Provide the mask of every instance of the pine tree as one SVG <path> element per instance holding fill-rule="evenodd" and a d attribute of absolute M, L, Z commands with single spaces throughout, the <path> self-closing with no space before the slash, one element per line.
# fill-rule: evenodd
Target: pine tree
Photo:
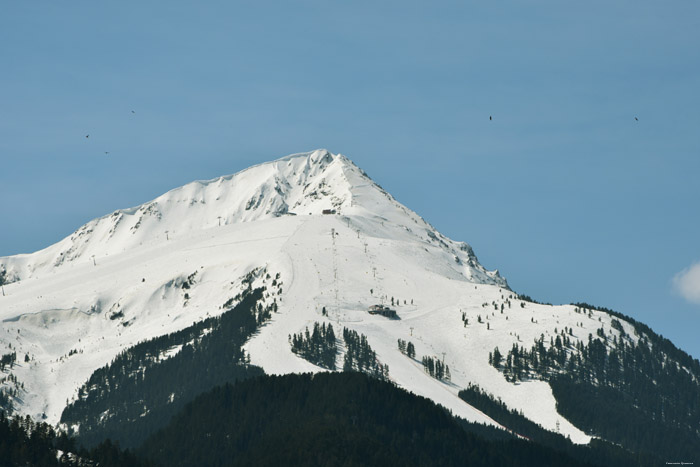
<path fill-rule="evenodd" d="M 501 363 L 502 359 L 502 356 L 498 348 L 499 347 L 496 347 L 493 352 L 493 366 L 496 368 L 500 368 Z"/>
<path fill-rule="evenodd" d="M 413 343 L 409 341 L 407 345 L 407 350 L 406 348 L 407 354 L 407 356 L 410 358 L 414 358 L 415 356 L 415 348 Z"/>
<path fill-rule="evenodd" d="M 398 339 L 398 347 L 399 351 L 403 354 L 406 354 L 406 343 L 404 340 L 400 339 Z"/>

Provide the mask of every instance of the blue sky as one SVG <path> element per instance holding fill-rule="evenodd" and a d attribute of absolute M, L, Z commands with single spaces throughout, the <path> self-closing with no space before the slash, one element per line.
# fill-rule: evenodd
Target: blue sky
<path fill-rule="evenodd" d="M 0 27 L 0 256 L 34 251 L 59 240 L 85 222 L 119 208 L 140 204 L 191 180 L 212 178 L 291 153 L 323 147 L 347 155 L 397 198 L 453 239 L 470 242 L 484 266 L 499 269 L 515 290 L 554 304 L 582 301 L 613 308 L 646 323 L 697 358 L 700 354 L 700 266 L 700 207 L 700 4 L 693 0 L 656 1 L 346 2 L 159 2 L 126 0 L 118 2 L 12 2 L 3 6 Z"/>

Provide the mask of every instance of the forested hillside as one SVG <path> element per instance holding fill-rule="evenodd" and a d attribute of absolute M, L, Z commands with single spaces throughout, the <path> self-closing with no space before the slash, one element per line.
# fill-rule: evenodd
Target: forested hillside
<path fill-rule="evenodd" d="M 82 443 L 92 446 L 107 438 L 118 441 L 125 447 L 137 446 L 150 433 L 166 424 L 183 405 L 201 393 L 221 384 L 264 374 L 260 368 L 249 364 L 242 346 L 256 329 L 268 319 L 274 307 L 274 302 L 263 305 L 264 288 L 248 288 L 243 292 L 237 305 L 219 317 L 208 319 L 176 333 L 160 337 L 140 344 L 124 352 L 111 364 L 95 372 L 90 379 L 79 391 L 79 398 L 65 409 L 61 421 L 78 436 Z"/>
<path fill-rule="evenodd" d="M 579 460 L 601 465 L 609 465 L 635 467 L 640 466 L 655 466 L 661 463 L 659 457 L 649 453 L 639 454 L 631 452 L 619 446 L 600 439 L 593 439 L 588 445 L 578 445 L 573 443 L 567 438 L 556 432 L 548 431 L 525 417 L 520 413 L 507 407 L 500 399 L 496 399 L 476 385 L 470 385 L 469 387 L 459 392 L 459 397 L 474 407 L 488 415 L 513 432 L 531 441 L 566 453 Z"/>
<path fill-rule="evenodd" d="M 546 343 L 543 336 L 536 340 L 529 350 L 516 344 L 503 356 L 497 347 L 491 354 L 490 363 L 502 371 L 507 379 L 516 382 L 534 378 L 549 382 L 557 402 L 557 410 L 566 418 L 592 435 L 600 437 L 646 455 L 668 458 L 700 459 L 700 363 L 643 324 L 611 310 L 604 311 L 633 324 L 634 335 L 626 334 L 620 320 L 613 318 L 609 328 L 599 327 L 595 335 L 589 334 L 586 342 L 573 338 L 573 328 L 564 328 Z M 586 304 L 577 304 L 577 312 L 586 315 L 593 309 Z"/>
<path fill-rule="evenodd" d="M 222 465 L 278 466 L 282 465 L 335 466 L 424 466 L 433 465 L 456 466 L 576 466 L 585 465 L 564 454 L 537 444 L 515 439 L 492 441 L 465 431 L 455 419 L 428 399 L 413 395 L 388 383 L 357 372 L 340 373 L 296 374 L 256 378 L 217 388 L 188 404 L 169 426 L 149 438 L 139 452 L 165 466 Z"/>
<path fill-rule="evenodd" d="M 121 449 L 108 440 L 89 450 L 78 448 L 75 440 L 62 433 L 58 433 L 49 425 L 45 423 L 35 423 L 27 417 L 23 418 L 19 417 L 7 418 L 4 412 L 0 410 L 0 466 L 5 467 L 17 466 L 60 467 L 74 466 L 87 467 L 121 467 L 128 466 L 132 467 L 149 466 L 154 464 L 141 459 L 132 453 Z"/>

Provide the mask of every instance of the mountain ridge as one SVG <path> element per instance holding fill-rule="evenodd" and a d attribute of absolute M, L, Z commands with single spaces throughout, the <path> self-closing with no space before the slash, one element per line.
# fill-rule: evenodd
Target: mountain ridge
<path fill-rule="evenodd" d="M 6 284 L 29 278 L 72 262 L 121 252 L 154 239 L 168 239 L 192 230 L 199 230 L 234 223 L 248 222 L 287 215 L 318 213 L 325 209 L 341 213 L 378 215 L 370 207 L 355 203 L 356 198 L 367 197 L 367 187 L 383 195 L 388 206 L 376 206 L 385 211 L 389 207 L 400 209 L 416 223 L 423 223 L 429 235 L 446 240 L 436 229 L 415 213 L 404 207 L 345 156 L 319 149 L 313 151 L 293 154 L 268 162 L 255 165 L 236 173 L 207 180 L 197 180 L 173 189 L 145 203 L 116 211 L 89 221 L 67 237 L 37 252 L 0 258 L 0 267 Z M 468 255 L 467 261 L 493 278 L 495 282 L 507 288 L 507 283 L 496 271 L 488 272 L 479 265 L 471 247 L 464 243 L 452 242 Z M 383 198 L 369 192 L 374 204 Z M 193 218 L 189 223 L 183 222 L 184 217 Z M 338 166 L 336 171 L 327 171 L 334 165 Z M 188 204 L 183 212 L 182 203 Z M 213 209 L 202 206 L 215 205 Z"/>
<path fill-rule="evenodd" d="M 299 340 L 312 339 L 308 329 L 334 327 L 337 338 L 324 344 L 336 358 L 336 366 L 324 362 L 325 368 L 372 372 L 413 393 L 428 398 L 470 422 L 500 424 L 458 397 L 460 390 L 476 384 L 545 429 L 570 437 L 574 443 L 586 444 L 596 435 L 601 423 L 575 413 L 580 427 L 563 415 L 549 381 L 573 368 L 583 376 L 570 383 L 597 395 L 596 386 L 611 383 L 613 392 L 624 386 L 612 376 L 622 361 L 630 369 L 625 379 L 651 367 L 656 378 L 677 377 L 687 393 L 670 401 L 674 409 L 663 413 L 682 414 L 686 403 L 690 414 L 668 422 L 692 427 L 697 411 L 693 396 L 700 374 L 695 363 L 656 338 L 652 331 L 610 310 L 574 305 L 543 305 L 511 291 L 505 279 L 481 266 L 469 244 L 450 240 L 398 202 L 345 157 L 319 150 L 290 156 L 227 176 L 185 185 L 155 199 L 170 210 L 149 202 L 131 209 L 129 221 L 117 227 L 119 238 L 136 239 L 99 254 L 85 247 L 99 246 L 115 222 L 111 215 L 101 218 L 106 224 L 82 235 L 73 260 L 54 263 L 58 250 L 42 250 L 34 256 L 44 261 L 25 268 L 31 275 L 5 284 L 6 296 L 0 297 L 0 355 L 9 362 L 0 375 L 0 404 L 55 424 L 67 408 L 95 392 L 85 382 L 100 372 L 119 374 L 118 357 L 154 339 L 187 331 L 190 339 L 158 349 L 145 357 L 141 372 L 201 343 L 212 330 L 200 324 L 227 314 L 250 287 L 265 287 L 259 306 L 274 310 L 239 347 L 247 362 L 269 375 L 329 371 L 299 350 Z M 116 413 L 104 411 L 70 421 L 75 432 Z M 16 273 L 17 256 L 0 258 L 0 268 Z M 657 416 L 657 408 L 651 405 L 640 412 L 640 418 Z M 121 397 L 111 385 L 104 397 L 112 401 Z M 231 217 L 219 218 L 218 200 Z"/>

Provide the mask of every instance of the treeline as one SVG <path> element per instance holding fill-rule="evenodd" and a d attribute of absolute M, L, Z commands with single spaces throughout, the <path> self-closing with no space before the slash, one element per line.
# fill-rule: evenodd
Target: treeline
<path fill-rule="evenodd" d="M 28 465 L 133 466 L 148 465 L 147 458 L 162 466 L 235 465 L 277 466 L 282 465 L 352 465 L 383 466 L 387 465 L 498 466 L 524 465 L 551 466 L 608 466 L 659 465 L 604 442 L 594 439 L 590 445 L 578 446 L 560 436 L 542 429 L 473 386 L 460 393 L 460 397 L 504 425 L 515 427 L 531 441 L 513 439 L 504 432 L 458 420 L 428 399 L 414 395 L 391 384 L 355 372 L 273 376 L 264 376 L 217 387 L 188 403 L 163 429 L 154 434 L 138 449 L 132 452 L 122 450 L 108 439 L 89 451 L 76 447 L 75 440 L 54 432 L 50 425 L 33 423 L 29 418 L 8 420 L 0 413 L 0 465 Z"/>
<path fill-rule="evenodd" d="M 303 333 L 290 335 L 289 339 L 294 353 L 314 364 L 327 369 L 336 370 L 336 357 L 338 352 L 335 334 L 331 324 L 320 324 L 316 321 L 310 334 L 308 326 Z"/>
<path fill-rule="evenodd" d="M 437 358 L 429 356 L 423 356 L 421 361 L 425 372 L 429 374 L 432 377 L 444 381 L 451 381 L 451 376 L 449 366 L 445 364 Z M 411 341 L 407 342 L 402 339 L 398 339 L 398 347 L 400 352 L 410 358 L 415 358 L 415 347 Z"/>
<path fill-rule="evenodd" d="M 10 373 L 6 376 L 0 377 L 0 411 L 5 411 L 9 414 L 14 413 L 14 401 L 19 397 L 21 397 L 21 393 L 24 389 L 24 383 L 19 381 L 14 373 Z"/>
<path fill-rule="evenodd" d="M 652 417 L 645 402 L 638 405 L 636 397 L 623 391 L 606 386 L 598 386 L 574 381 L 566 375 L 560 375 L 552 378 L 549 383 L 557 403 L 557 410 L 572 423 L 589 433 L 619 444 L 643 457 L 658 457 L 664 459 L 700 459 L 700 437 L 696 428 L 690 428 Z M 662 405 L 669 395 L 660 395 L 657 391 L 656 397 Z"/>
<path fill-rule="evenodd" d="M 11 413 L 13 409 L 12 398 L 14 395 L 11 390 L 7 391 L 3 388 L 0 388 L 0 411 L 7 411 Z"/>
<path fill-rule="evenodd" d="M 430 465 L 479 467 L 524 465 L 576 467 L 586 465 L 572 457 L 534 443 L 516 439 L 490 441 L 463 430 L 459 423 L 444 410 L 428 399 L 414 395 L 389 383 L 354 372 L 346 373 L 326 373 L 261 377 L 217 388 L 199 397 L 178 414 L 167 427 L 150 438 L 139 452 L 168 466 L 218 465 L 237 466 L 241 465 L 272 466 L 288 465 L 309 466 L 385 466 L 389 465 L 418 466 Z"/>
<path fill-rule="evenodd" d="M 518 381 L 530 378 L 546 379 L 552 374 L 567 370 L 571 364 L 571 358 L 577 358 L 571 351 L 572 345 L 568 327 L 559 334 L 550 338 L 549 346 L 545 346 L 543 334 L 537 339 L 529 351 L 515 343 L 504 358 L 498 347 L 489 353 L 489 364 L 502 370 L 508 381 Z M 581 346 L 580 340 L 576 345 Z"/>
<path fill-rule="evenodd" d="M 401 353 L 411 358 L 415 358 L 416 353 L 414 344 L 411 341 L 407 342 L 401 339 L 398 339 L 398 348 Z"/>
<path fill-rule="evenodd" d="M 303 333 L 290 335 L 288 338 L 294 353 L 319 366 L 332 370 L 336 369 L 335 359 L 338 353 L 337 342 L 332 325 L 315 322 L 312 333 L 307 327 Z M 345 354 L 343 358 L 343 364 L 342 371 L 351 372 L 360 372 L 379 379 L 388 379 L 389 367 L 378 360 L 376 353 L 369 344 L 366 336 L 348 328 L 344 328 L 342 337 L 345 344 Z"/>
<path fill-rule="evenodd" d="M 700 424 L 700 371 L 684 366 L 664 352 L 663 341 L 653 342 L 643 333 L 635 343 L 631 336 L 607 333 L 602 326 L 596 332 L 596 338 L 590 333 L 586 344 L 578 340 L 574 343 L 570 337 L 571 331 L 566 328 L 546 345 L 542 335 L 529 350 L 515 344 L 504 357 L 496 347 L 489 357 L 491 364 L 502 371 L 510 382 L 532 378 L 549 381 L 558 403 L 558 410 L 573 423 L 594 435 L 603 437 L 635 451 L 648 450 L 664 457 L 682 455 L 700 459 L 700 435 L 697 429 Z M 611 327 L 619 331 L 623 326 L 615 319 Z"/>
<path fill-rule="evenodd" d="M 0 411 L 7 411 L 7 413 L 12 413 L 14 409 L 14 400 L 20 396 L 20 388 L 24 388 L 23 383 L 19 383 L 16 377 L 13 373 L 10 372 L 6 375 L 0 375 Z M 16 352 L 12 352 L 0 356 L 0 371 L 4 373 L 7 367 L 12 370 L 16 362 Z M 25 360 L 26 362 L 29 356 L 25 356 Z"/>
<path fill-rule="evenodd" d="M 676 347 L 671 341 L 652 330 L 649 326 L 630 317 L 624 314 L 605 307 L 598 307 L 582 302 L 572 304 L 584 312 L 587 310 L 590 314 L 594 310 L 599 310 L 621 319 L 629 323 L 634 327 L 636 335 L 640 336 L 645 335 L 656 349 L 664 353 L 670 358 L 674 360 L 684 367 L 688 368 L 693 374 L 700 375 L 700 360 L 691 356 L 687 353 Z"/>
<path fill-rule="evenodd" d="M 344 327 L 343 332 L 343 338 L 345 342 L 346 352 L 344 356 L 343 371 L 354 371 L 363 373 L 383 380 L 388 379 L 389 371 L 389 366 L 381 363 L 376 357 L 376 353 L 369 344 L 365 335 L 360 335 L 355 331 Z"/>
<path fill-rule="evenodd" d="M 658 457 L 650 454 L 638 455 L 605 441 L 593 438 L 588 445 L 576 445 L 560 434 L 545 429 L 527 418 L 520 412 L 508 408 L 502 401 L 485 392 L 477 385 L 470 384 L 467 388 L 459 392 L 459 397 L 497 422 L 518 435 L 525 437 L 531 441 L 565 453 L 581 461 L 597 465 L 626 466 L 632 467 L 655 466 L 662 463 Z"/>
<path fill-rule="evenodd" d="M 527 302 L 544 305 L 547 305 L 552 306 L 552 304 L 548 302 L 542 302 L 538 301 L 527 295 L 523 294 L 517 294 L 517 298 L 522 301 Z"/>
<path fill-rule="evenodd" d="M 174 413 L 199 394 L 221 384 L 263 374 L 262 369 L 249 364 L 249 358 L 243 349 L 243 345 L 270 313 L 272 305 L 262 304 L 264 287 L 253 290 L 249 287 L 243 292 L 239 304 L 219 316 L 207 319 L 181 331 L 147 341 L 124 351 L 110 364 L 94 372 L 86 384 L 79 389 L 78 398 L 66 407 L 60 421 L 70 427 L 78 424 L 80 442 L 92 447 L 107 437 L 119 441 L 122 446 L 135 447 L 149 434 L 165 425 Z M 175 351 L 173 356 L 163 359 L 164 354 Z"/>
<path fill-rule="evenodd" d="M 431 376 L 439 380 L 451 381 L 451 377 L 450 373 L 449 366 L 440 361 L 438 358 L 427 356 L 422 357 L 422 362 L 424 369 L 424 371 Z"/>
<path fill-rule="evenodd" d="M 63 433 L 57 433 L 51 425 L 44 423 L 34 423 L 29 416 L 24 418 L 18 417 L 9 418 L 0 410 L 0 466 L 40 466 L 44 467 L 75 466 L 89 467 L 96 466 L 105 467 L 132 466 L 136 467 L 154 465 L 141 459 L 128 450 L 124 451 L 107 439 L 89 451 L 83 448 L 78 448 L 74 439 L 69 437 Z"/>

